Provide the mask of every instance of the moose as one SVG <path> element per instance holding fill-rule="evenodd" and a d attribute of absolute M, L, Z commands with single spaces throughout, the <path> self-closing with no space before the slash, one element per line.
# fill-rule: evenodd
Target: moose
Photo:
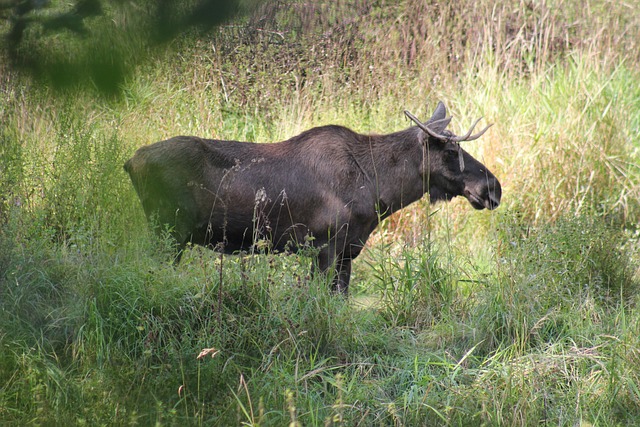
<path fill-rule="evenodd" d="M 330 125 L 313 128 L 282 142 L 262 143 L 204 139 L 192 136 L 179 136 L 139 148 L 124 166 L 140 199 L 147 218 L 168 226 L 176 244 L 176 264 L 189 243 L 200 245 L 229 254 L 256 249 L 256 243 L 268 244 L 273 252 L 293 252 L 302 247 L 315 247 L 314 269 L 332 274 L 332 290 L 347 296 L 352 262 L 360 253 L 369 236 L 384 218 L 429 194 L 430 202 L 448 201 L 457 196 L 464 196 L 475 209 L 495 209 L 501 201 L 501 185 L 494 175 L 481 163 L 461 148 L 460 142 L 475 140 L 485 133 L 491 125 L 472 135 L 479 118 L 465 135 L 459 137 L 445 129 L 451 120 L 443 103 L 439 102 L 431 118 L 423 123 L 407 110 L 405 115 L 416 124 L 404 130 L 384 135 L 363 135 L 341 126 Z"/>

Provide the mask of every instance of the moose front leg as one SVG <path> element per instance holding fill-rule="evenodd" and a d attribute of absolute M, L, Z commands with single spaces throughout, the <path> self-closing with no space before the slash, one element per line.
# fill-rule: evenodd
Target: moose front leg
<path fill-rule="evenodd" d="M 336 260 L 335 265 L 335 275 L 333 279 L 332 286 L 332 291 L 335 293 L 342 293 L 346 297 L 348 296 L 349 284 L 350 280 L 351 268 L 351 264 L 352 260 L 347 258 L 341 258 Z"/>
<path fill-rule="evenodd" d="M 341 293 L 344 297 L 348 296 L 348 291 L 351 269 L 351 259 L 343 257 L 343 254 L 335 254 L 323 249 L 319 254 L 317 262 L 317 267 L 323 274 L 331 275 L 331 290 L 335 293 Z M 315 271 L 316 268 L 315 264 L 313 270 Z"/>

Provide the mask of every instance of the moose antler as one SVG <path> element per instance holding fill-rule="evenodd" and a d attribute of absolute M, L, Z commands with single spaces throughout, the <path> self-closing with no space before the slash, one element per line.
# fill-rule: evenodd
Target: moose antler
<path fill-rule="evenodd" d="M 424 131 L 434 138 L 445 140 L 458 143 L 464 141 L 471 141 L 477 139 L 485 133 L 493 124 L 489 124 L 482 130 L 475 135 L 471 135 L 473 130 L 482 117 L 478 119 L 474 122 L 469 130 L 465 135 L 461 136 L 448 136 L 437 133 L 430 129 L 428 125 L 426 125 L 418 120 L 414 115 L 407 110 L 403 111 L 407 117 L 414 122 Z M 430 125 L 445 121 L 445 120 L 450 121 L 451 119 L 450 117 L 431 122 Z"/>

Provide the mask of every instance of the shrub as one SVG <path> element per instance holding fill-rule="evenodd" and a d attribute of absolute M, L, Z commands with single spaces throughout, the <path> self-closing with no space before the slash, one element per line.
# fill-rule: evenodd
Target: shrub
<path fill-rule="evenodd" d="M 483 329 L 483 334 L 492 347 L 516 343 L 521 349 L 566 337 L 572 322 L 576 321 L 576 313 L 585 312 L 585 305 L 595 305 L 586 311 L 608 311 L 631 304 L 638 293 L 638 285 L 633 264 L 625 246 L 626 239 L 625 234 L 609 225 L 602 218 L 566 216 L 555 222 L 532 228 L 508 219 L 503 221 L 495 282 L 483 290 L 476 314 Z"/>

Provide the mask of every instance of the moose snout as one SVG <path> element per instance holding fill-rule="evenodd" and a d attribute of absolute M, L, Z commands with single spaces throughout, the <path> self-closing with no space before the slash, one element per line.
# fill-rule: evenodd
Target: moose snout
<path fill-rule="evenodd" d="M 486 205 L 485 207 L 490 210 L 492 210 L 498 207 L 500 203 L 500 196 L 495 194 L 494 192 L 490 192 L 487 199 Z"/>
<path fill-rule="evenodd" d="M 465 188 L 464 195 L 475 209 L 479 210 L 484 209 L 493 210 L 499 206 L 501 198 L 501 187 L 499 182 L 494 177 L 483 181 L 481 184 L 470 188 Z"/>
<path fill-rule="evenodd" d="M 499 182 L 494 178 L 493 180 L 489 180 L 486 187 L 486 195 L 484 199 L 484 205 L 488 210 L 492 210 L 498 207 L 500 203 L 501 197 L 501 187 Z"/>

